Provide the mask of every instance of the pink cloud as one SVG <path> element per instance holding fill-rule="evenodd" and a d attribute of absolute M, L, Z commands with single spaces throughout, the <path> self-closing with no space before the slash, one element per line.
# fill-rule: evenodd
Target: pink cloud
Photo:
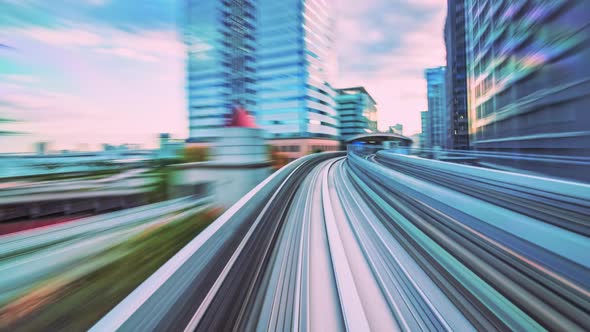
<path fill-rule="evenodd" d="M 51 29 L 34 27 L 34 28 L 21 29 L 19 32 L 31 38 L 47 44 L 62 46 L 95 46 L 101 43 L 101 37 L 98 35 L 91 32 L 77 29 Z"/>
<path fill-rule="evenodd" d="M 132 49 L 126 48 L 122 48 L 118 47 L 116 48 L 111 48 L 97 49 L 96 51 L 100 53 L 117 56 L 130 59 L 131 60 L 136 60 L 149 62 L 153 62 L 158 61 L 156 57 L 151 55 L 143 54 L 139 52 Z"/>
<path fill-rule="evenodd" d="M 159 57 L 163 57 L 180 58 L 184 56 L 184 46 L 182 42 L 178 40 L 176 31 L 172 30 L 147 31 L 139 33 L 133 33 L 114 29 L 110 29 L 103 32 L 108 36 L 108 40 L 104 43 L 113 47 L 132 49 L 137 53 Z"/>
<path fill-rule="evenodd" d="M 97 6 L 101 6 L 104 5 L 109 1 L 107 0 L 86 0 L 89 4 Z"/>
<path fill-rule="evenodd" d="M 50 141 L 55 149 L 75 148 L 82 142 L 93 148 L 100 148 L 100 143 L 138 143 L 154 147 L 158 132 L 169 132 L 180 138 L 187 136 L 185 93 L 184 88 L 184 47 L 174 30 L 150 31 L 138 33 L 117 30 L 111 27 L 71 25 L 66 28 L 61 28 L 52 33 L 42 30 L 11 30 L 7 40 L 18 39 L 20 62 L 33 64 L 31 77 L 21 76 L 0 76 L 0 111 L 11 118 L 21 120 L 14 130 L 28 134 L 10 138 L 10 144 L 0 144 L 0 152 L 21 151 L 31 151 L 33 141 Z M 73 36 L 98 36 L 91 42 L 82 42 L 77 38 L 60 36 L 71 31 L 75 28 L 80 31 Z M 35 72 L 33 68 L 43 68 L 41 72 Z M 35 54 L 44 54 L 41 59 Z M 132 60 L 121 63 L 121 59 Z M 59 76 L 51 75 L 59 72 Z"/>
<path fill-rule="evenodd" d="M 178 40 L 175 29 L 135 32 L 130 32 L 104 26 L 82 25 L 69 23 L 62 27 L 51 29 L 38 27 L 19 29 L 11 29 L 7 35 L 22 36 L 50 45 L 58 47 L 84 47 L 102 54 L 145 61 L 153 61 L 157 58 L 163 57 L 172 58 L 181 58 L 184 54 L 183 44 Z"/>
<path fill-rule="evenodd" d="M 31 84 L 38 83 L 40 78 L 29 75 L 13 74 L 9 74 L 11 75 L 0 75 L 1 80 L 4 82 L 10 82 L 18 85 L 23 84 Z"/>
<path fill-rule="evenodd" d="M 434 19 L 426 21 L 419 17 L 415 17 L 388 10 L 379 10 L 379 4 L 384 5 L 383 1 L 374 0 L 364 4 L 354 0 L 344 0 L 341 6 L 344 11 L 343 16 L 338 25 L 337 42 L 341 59 L 360 59 L 369 66 L 362 66 L 345 68 L 341 64 L 337 87 L 364 85 L 379 104 L 379 126 L 382 130 L 396 123 L 403 123 L 405 134 L 412 134 L 420 131 L 420 112 L 427 109 L 426 84 L 423 74 L 424 69 L 445 64 L 445 50 L 443 33 L 444 21 L 446 13 L 446 2 L 441 0 L 413 1 L 407 4 L 416 7 L 435 11 Z M 394 38 L 399 44 L 390 51 L 372 53 L 363 48 L 367 42 L 379 43 Z M 376 28 L 366 16 L 369 12 L 385 22 L 384 26 Z"/>

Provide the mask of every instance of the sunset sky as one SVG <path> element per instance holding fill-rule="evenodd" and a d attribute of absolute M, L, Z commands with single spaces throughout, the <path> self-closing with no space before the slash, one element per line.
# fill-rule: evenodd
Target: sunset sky
<path fill-rule="evenodd" d="M 169 132 L 178 138 L 187 138 L 187 116 L 184 85 L 184 47 L 177 31 L 178 1 L 168 0 L 3 0 L 0 4 L 0 117 L 18 121 L 0 125 L 0 131 L 20 131 L 20 136 L 0 136 L 0 152 L 17 152 L 32 151 L 32 143 L 47 140 L 53 149 L 98 149 L 101 143 L 138 143 L 148 147 L 155 145 L 158 132 Z M 425 68 L 444 65 L 443 27 L 446 5 L 445 0 L 339 0 L 336 10 L 337 25 L 338 77 L 334 87 L 365 86 L 379 104 L 379 125 L 383 129 L 396 123 L 404 123 L 406 135 L 420 132 L 420 111 L 426 110 L 426 84 L 422 75 Z"/>

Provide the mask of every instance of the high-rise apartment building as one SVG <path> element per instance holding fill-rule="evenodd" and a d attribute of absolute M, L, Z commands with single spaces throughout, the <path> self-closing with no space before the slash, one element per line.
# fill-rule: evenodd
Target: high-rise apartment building
<path fill-rule="evenodd" d="M 590 102 L 590 0 L 517 1 L 509 0 L 486 1 L 467 0 L 466 6 L 470 135 L 472 147 L 478 150 L 529 153 L 581 155 L 590 155 L 590 113 L 588 109 Z"/>
<path fill-rule="evenodd" d="M 253 0 L 185 0 L 183 33 L 187 51 L 186 73 L 187 77 L 187 90 L 189 114 L 190 142 L 209 142 L 223 135 L 220 128 L 224 127 L 234 107 L 240 105 L 251 111 L 256 111 L 256 71 L 255 56 L 256 44 L 255 40 L 256 14 Z"/>
<path fill-rule="evenodd" d="M 448 0 L 447 16 L 444 30 L 445 38 L 447 64 L 446 79 L 446 94 L 447 110 L 450 114 L 449 130 L 450 140 L 448 146 L 449 149 L 469 149 L 469 140 L 467 102 L 466 72 L 465 15 L 465 0 Z"/>
<path fill-rule="evenodd" d="M 444 149 L 448 148 L 450 139 L 449 134 L 450 115 L 447 110 L 446 95 L 446 83 L 445 79 L 446 69 L 443 65 L 443 67 L 430 68 L 425 70 L 425 76 L 427 83 L 428 113 L 427 111 L 429 128 L 430 132 L 427 141 L 430 145 L 430 147 L 439 147 Z"/>
<path fill-rule="evenodd" d="M 307 154 L 315 146 L 338 146 L 339 128 L 334 98 L 336 94 L 329 83 L 332 79 L 335 60 L 333 45 L 333 12 L 330 1 L 322 0 L 258 0 L 256 13 L 257 21 L 257 68 L 258 96 L 257 115 L 258 123 L 267 131 L 270 142 L 277 147 L 288 146 L 292 156 Z"/>
<path fill-rule="evenodd" d="M 364 87 L 351 87 L 353 88 L 338 89 L 336 99 L 340 125 L 340 132 L 343 141 L 355 135 L 377 132 L 377 104 Z"/>

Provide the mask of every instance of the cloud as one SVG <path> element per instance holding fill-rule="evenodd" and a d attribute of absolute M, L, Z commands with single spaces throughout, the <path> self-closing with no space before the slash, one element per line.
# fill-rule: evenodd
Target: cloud
<path fill-rule="evenodd" d="M 2 100 L 3 104 L 9 105 L 13 108 L 21 110 L 38 110 L 46 107 L 48 102 L 47 98 L 37 95 L 30 95 L 21 93 L 17 94 L 3 95 Z"/>
<path fill-rule="evenodd" d="M 140 53 L 132 49 L 126 48 L 120 48 L 112 48 L 98 49 L 97 52 L 112 55 L 118 56 L 123 58 L 127 58 L 132 60 L 136 60 L 149 62 L 153 62 L 157 61 L 157 58 L 153 56 Z"/>
<path fill-rule="evenodd" d="M 95 46 L 100 44 L 102 40 L 100 36 L 91 32 L 78 29 L 67 28 L 65 29 L 58 29 L 42 28 L 33 28 L 19 29 L 18 32 L 25 36 L 47 44 L 59 46 Z"/>
<path fill-rule="evenodd" d="M 86 0 L 89 4 L 99 6 L 105 5 L 106 4 L 108 0 Z"/>
<path fill-rule="evenodd" d="M 101 22 L 123 30 L 151 30 L 170 29 L 176 25 L 176 16 L 179 9 L 178 4 L 182 2 L 177 0 L 110 0 L 99 6 L 94 5 L 84 9 L 78 14 L 78 18 L 83 15 L 86 17 L 85 21 L 92 21 Z"/>
<path fill-rule="evenodd" d="M 176 23 L 177 0 L 62 0 L 58 1 L 36 0 L 2 0 L 0 6 L 0 27 L 29 27 L 33 26 L 52 27 L 59 27 L 63 21 L 69 21 L 106 24 L 115 27 L 127 30 L 164 29 L 173 27 Z"/>
<path fill-rule="evenodd" d="M 31 75 L 9 74 L 7 75 L 0 75 L 1 80 L 4 82 L 11 82 L 17 84 L 32 84 L 37 83 L 39 82 L 39 78 Z"/>
<path fill-rule="evenodd" d="M 8 34 L 14 37 L 25 37 L 54 47 L 83 48 L 100 54 L 142 61 L 155 61 L 162 58 L 178 58 L 182 56 L 184 51 L 183 44 L 178 40 L 175 29 L 158 30 L 126 31 L 103 25 L 86 25 L 70 22 L 66 25 L 54 28 L 32 27 L 10 29 Z"/>
<path fill-rule="evenodd" d="M 0 64 L 11 76 L 0 76 L 0 113 L 20 121 L 14 130 L 30 133 L 22 137 L 9 138 L 8 144 L 0 144 L 1 152 L 30 150 L 33 141 L 53 141 L 56 148 L 70 148 L 84 142 L 96 146 L 101 143 L 156 143 L 156 133 L 169 132 L 178 137 L 186 137 L 187 133 L 184 81 L 184 46 L 177 36 L 175 15 L 178 8 L 175 0 L 110 0 L 104 1 L 82 0 L 62 0 L 62 6 L 45 0 L 13 0 L 9 3 L 0 1 L 0 43 L 16 48 L 17 52 L 2 52 Z M 0 46 L 0 52 L 7 48 Z"/>
<path fill-rule="evenodd" d="M 168 57 L 178 58 L 184 56 L 184 46 L 177 38 L 175 29 L 159 30 L 146 30 L 134 32 L 123 31 L 116 29 L 104 29 L 104 33 L 108 36 L 108 41 L 105 43 L 115 47 L 132 49 L 139 53 L 165 58 Z"/>
<path fill-rule="evenodd" d="M 365 1 L 341 0 L 337 36 L 337 46 L 339 53 L 339 77 L 336 85 L 340 87 L 359 85 L 364 85 L 379 104 L 379 126 L 383 129 L 396 123 L 404 123 L 406 135 L 420 131 L 420 112 L 427 109 L 426 86 L 423 74 L 425 68 L 445 65 L 445 52 L 443 30 L 446 11 L 446 2 L 441 0 L 371 0 Z"/>
<path fill-rule="evenodd" d="M 81 109 L 79 107 L 84 105 L 84 100 L 74 95 L 57 92 L 47 91 L 38 91 L 34 89 L 21 89 L 2 96 L 2 102 L 7 104 L 19 110 L 22 110 L 48 113 L 52 116 L 63 114 L 69 108 L 73 113 L 83 114 L 86 107 Z M 35 117 L 28 120 L 39 120 L 36 117 L 39 113 L 32 113 Z"/>

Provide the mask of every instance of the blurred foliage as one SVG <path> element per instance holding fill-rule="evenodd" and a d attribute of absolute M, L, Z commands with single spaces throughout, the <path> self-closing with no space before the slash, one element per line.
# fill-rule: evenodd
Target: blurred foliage
<path fill-rule="evenodd" d="M 85 260 L 87 266 L 77 268 L 83 271 L 74 278 L 68 276 L 69 270 L 47 281 L 0 309 L 0 330 L 47 331 L 82 331 L 87 330 L 108 312 L 213 221 L 220 214 L 220 210 L 211 210 L 206 212 L 163 225 L 153 227 L 124 242 Z M 93 262 L 98 268 L 94 269 L 88 268 Z"/>
<path fill-rule="evenodd" d="M 183 161 L 187 163 L 194 162 L 201 162 L 208 161 L 210 157 L 209 154 L 209 148 L 201 146 L 187 146 L 184 150 L 183 157 Z"/>
<path fill-rule="evenodd" d="M 185 159 L 178 157 L 180 158 L 174 158 L 156 159 L 151 162 L 152 171 L 149 172 L 152 174 L 158 179 L 153 189 L 150 193 L 148 199 L 150 203 L 154 203 L 170 199 L 168 191 L 169 185 L 170 184 L 171 170 L 168 166 L 183 163 Z"/>

